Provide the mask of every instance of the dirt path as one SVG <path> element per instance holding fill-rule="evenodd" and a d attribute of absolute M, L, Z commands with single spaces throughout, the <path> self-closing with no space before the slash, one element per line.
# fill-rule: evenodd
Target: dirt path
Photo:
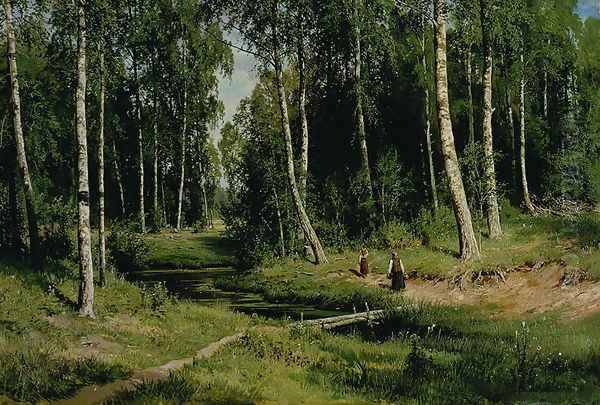
<path fill-rule="evenodd" d="M 167 379 L 172 372 L 182 369 L 184 366 L 192 364 L 194 360 L 209 358 L 223 347 L 240 339 L 245 333 L 238 334 L 226 337 L 208 346 L 197 352 L 194 356 L 171 361 L 163 365 L 135 372 L 131 377 L 125 380 L 116 381 L 102 386 L 96 385 L 87 386 L 80 390 L 76 395 L 71 398 L 54 402 L 54 404 L 63 405 L 100 404 L 114 397 L 120 393 L 133 390 L 141 383 L 151 381 L 162 381 Z"/>
<path fill-rule="evenodd" d="M 486 309 L 491 318 L 514 318 L 539 314 L 549 312 L 557 313 L 562 319 L 574 319 L 588 316 L 600 312 L 600 283 L 596 283 L 584 281 L 574 286 L 561 286 L 561 280 L 566 269 L 559 264 L 554 263 L 525 271 L 514 271 L 507 274 L 504 281 L 497 281 L 487 282 L 482 285 L 476 285 L 469 282 L 465 283 L 463 288 L 450 288 L 447 281 L 441 281 L 407 280 L 406 296 L 414 300 L 443 305 L 459 305 L 476 306 Z M 357 281 L 373 286 L 388 287 L 390 281 L 382 274 L 371 274 L 367 280 L 357 279 Z"/>

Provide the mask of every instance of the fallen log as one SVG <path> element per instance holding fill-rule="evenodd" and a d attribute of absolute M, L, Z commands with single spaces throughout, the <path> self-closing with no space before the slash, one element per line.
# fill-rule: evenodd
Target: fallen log
<path fill-rule="evenodd" d="M 292 324 L 292 326 L 297 326 L 301 325 L 310 326 L 320 326 L 325 329 L 332 329 L 338 326 L 344 326 L 361 322 L 367 322 L 383 318 L 385 311 L 383 310 L 376 310 L 374 311 L 370 311 L 354 314 L 330 317 L 318 319 L 303 321 Z"/>

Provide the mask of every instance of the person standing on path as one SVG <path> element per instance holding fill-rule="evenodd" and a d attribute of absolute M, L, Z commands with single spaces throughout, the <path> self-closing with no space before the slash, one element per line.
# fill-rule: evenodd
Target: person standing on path
<path fill-rule="evenodd" d="M 405 280 L 405 270 L 402 262 L 398 256 L 396 252 L 392 252 L 392 256 L 389 262 L 388 269 L 388 278 L 392 280 L 391 283 L 391 289 L 397 291 L 406 289 Z"/>
<path fill-rule="evenodd" d="M 358 259 L 360 271 L 360 275 L 363 277 L 367 276 L 369 272 L 368 261 L 368 256 L 369 254 L 367 249 L 366 248 L 362 248 L 360 252 L 359 259 Z"/>

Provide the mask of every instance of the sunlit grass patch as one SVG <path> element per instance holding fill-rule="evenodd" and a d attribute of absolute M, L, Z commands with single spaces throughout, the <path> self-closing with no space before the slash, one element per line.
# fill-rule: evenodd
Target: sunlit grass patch
<path fill-rule="evenodd" d="M 166 269 L 171 268 L 193 268 L 224 267 L 234 265 L 235 263 L 233 256 L 224 239 L 220 237 L 219 233 L 214 230 L 202 233 L 193 233 L 189 231 L 171 232 L 163 232 L 155 234 L 149 234 L 144 236 L 150 247 L 150 253 L 147 261 L 150 267 Z"/>

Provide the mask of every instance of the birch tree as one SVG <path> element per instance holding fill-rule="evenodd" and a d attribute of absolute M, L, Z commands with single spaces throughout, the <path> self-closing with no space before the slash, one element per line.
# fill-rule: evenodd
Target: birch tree
<path fill-rule="evenodd" d="M 78 302 L 79 312 L 82 316 L 95 317 L 93 308 L 94 300 L 93 264 L 91 249 L 90 214 L 90 202 L 88 172 L 87 127 L 86 118 L 86 89 L 87 85 L 86 60 L 86 17 L 85 10 L 86 0 L 77 0 L 78 28 L 77 74 L 76 104 L 78 155 L 79 188 L 78 197 L 78 239 L 79 259 L 80 281 Z"/>
<path fill-rule="evenodd" d="M 461 259 L 465 261 L 479 258 L 480 254 L 473 226 L 471 214 L 467 201 L 455 147 L 450 111 L 448 88 L 446 41 L 446 0 L 434 0 L 435 53 L 436 59 L 435 79 L 436 83 L 437 107 L 438 124 L 440 133 L 442 154 L 449 185 L 450 193 L 458 231 Z"/>
<path fill-rule="evenodd" d="M 34 270 L 41 271 L 41 262 L 37 218 L 33 185 L 31 179 L 26 153 L 21 117 L 21 99 L 20 97 L 16 55 L 16 40 L 12 22 L 13 17 L 11 0 L 3 0 L 5 19 L 4 23 L 8 50 L 7 54 L 9 70 L 10 92 L 10 99 L 12 108 L 14 131 L 18 165 L 20 176 L 24 186 L 25 206 L 27 213 L 30 245 L 32 264 Z"/>
<path fill-rule="evenodd" d="M 483 136 L 485 187 L 486 216 L 488 227 L 489 237 L 496 240 L 502 236 L 497 195 L 496 178 L 494 159 L 492 117 L 494 110 L 492 102 L 493 62 L 491 33 L 492 29 L 491 9 L 492 3 L 488 0 L 480 0 L 480 9 L 482 32 L 482 42 L 484 63 L 483 84 Z"/>
<path fill-rule="evenodd" d="M 363 92 L 361 79 L 362 75 L 361 20 L 360 15 L 360 11 L 362 7 L 362 0 L 353 0 L 354 20 L 354 80 L 356 104 L 355 109 L 356 128 L 357 140 L 359 144 L 361 159 L 361 169 L 364 175 L 369 198 L 373 196 L 373 190 L 370 169 L 367 141 L 363 108 Z"/>
<path fill-rule="evenodd" d="M 100 256 L 99 279 L 100 286 L 105 286 L 106 282 L 106 247 L 105 224 L 105 190 L 104 179 L 105 175 L 104 148 L 105 143 L 104 138 L 105 114 L 105 94 L 106 90 L 105 73 L 105 61 L 104 50 L 101 43 L 100 58 L 100 97 L 99 120 L 98 151 L 98 187 L 99 209 L 99 252 Z"/>

